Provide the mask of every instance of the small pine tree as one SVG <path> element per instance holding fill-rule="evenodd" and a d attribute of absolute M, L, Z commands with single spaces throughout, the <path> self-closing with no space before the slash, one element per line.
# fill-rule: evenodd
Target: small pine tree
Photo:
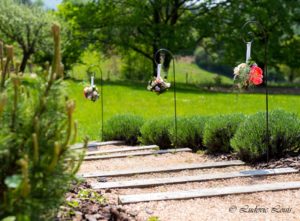
<path fill-rule="evenodd" d="M 66 99 L 64 91 L 64 85 L 62 79 L 62 70 L 60 61 L 59 44 L 59 25 L 53 25 L 52 29 L 55 45 L 55 56 L 53 60 L 52 70 L 39 77 L 31 77 L 26 74 L 10 73 L 9 65 L 13 64 L 13 49 L 10 45 L 6 47 L 6 58 L 3 57 L 3 44 L 0 44 L 0 62 L 1 66 L 0 99 L 0 208 L 0 219 L 10 216 L 14 217 L 18 220 L 53 220 L 56 211 L 63 199 L 64 194 L 68 188 L 68 184 L 75 178 L 74 176 L 80 164 L 82 156 L 76 155 L 69 150 L 70 142 L 74 137 L 72 132 L 73 124 L 73 113 L 75 106 L 73 101 Z"/>

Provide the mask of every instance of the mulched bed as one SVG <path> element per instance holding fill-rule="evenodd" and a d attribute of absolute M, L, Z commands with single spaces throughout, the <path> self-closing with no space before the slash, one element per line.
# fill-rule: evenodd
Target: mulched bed
<path fill-rule="evenodd" d="M 291 167 L 300 170 L 300 155 L 296 156 L 294 156 L 286 155 L 285 157 L 278 159 L 274 159 L 270 160 L 267 164 L 266 162 L 260 163 L 258 163 L 254 166 L 257 168 L 262 169 L 266 168 L 270 169 L 284 167 Z"/>
<path fill-rule="evenodd" d="M 227 161 L 234 160 L 240 160 L 236 153 L 217 153 L 215 154 L 207 154 L 207 156 L 210 160 L 215 161 L 222 161 L 229 160 Z"/>
<path fill-rule="evenodd" d="M 291 167 L 300 170 L 300 154 L 292 156 L 288 154 L 287 155 L 281 158 L 277 159 L 272 159 L 268 162 L 258 162 L 251 165 L 257 169 L 270 169 L 286 167 Z M 239 160 L 239 157 L 235 154 L 216 154 L 212 155 L 208 155 L 208 158 L 215 161 L 228 160 Z"/>
<path fill-rule="evenodd" d="M 99 202 L 96 197 L 103 199 L 103 195 L 104 191 L 98 191 L 92 190 L 87 182 L 83 182 L 78 186 L 74 186 L 65 196 L 66 200 L 66 204 L 60 207 L 60 209 L 56 219 L 56 221 L 64 221 L 68 220 L 77 221 L 136 221 L 135 214 L 128 214 L 123 207 L 114 203 L 106 202 Z M 88 193 L 88 197 L 82 197 L 82 193 Z"/>

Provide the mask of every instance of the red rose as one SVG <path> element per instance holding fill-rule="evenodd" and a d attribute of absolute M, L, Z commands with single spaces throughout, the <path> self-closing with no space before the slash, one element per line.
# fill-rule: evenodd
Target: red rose
<path fill-rule="evenodd" d="M 259 84 L 263 83 L 263 73 L 262 69 L 257 66 L 252 66 L 250 70 L 249 77 L 249 81 L 255 85 L 259 85 Z"/>

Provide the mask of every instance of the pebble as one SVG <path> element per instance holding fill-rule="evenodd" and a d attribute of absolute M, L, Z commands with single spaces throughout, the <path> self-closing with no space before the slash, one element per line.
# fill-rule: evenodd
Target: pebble
<path fill-rule="evenodd" d="M 106 188 L 105 193 L 111 193 L 113 191 L 111 189 L 107 189 Z"/>
<path fill-rule="evenodd" d="M 81 212 L 77 211 L 75 211 L 75 218 L 74 216 L 73 221 L 81 221 L 83 218 L 83 214 Z"/>
<path fill-rule="evenodd" d="M 153 210 L 149 209 L 151 208 L 145 207 L 145 212 L 150 215 L 154 213 Z"/>
<path fill-rule="evenodd" d="M 96 219 L 95 215 L 92 215 L 86 214 L 85 217 L 88 221 L 97 221 L 97 217 Z"/>
<path fill-rule="evenodd" d="M 106 177 L 100 177 L 96 179 L 98 180 L 96 181 L 101 182 L 107 182 L 108 181 Z"/>
<path fill-rule="evenodd" d="M 139 211 L 137 210 L 132 210 L 134 211 L 130 211 L 129 214 L 130 216 L 135 217 L 139 214 Z"/>

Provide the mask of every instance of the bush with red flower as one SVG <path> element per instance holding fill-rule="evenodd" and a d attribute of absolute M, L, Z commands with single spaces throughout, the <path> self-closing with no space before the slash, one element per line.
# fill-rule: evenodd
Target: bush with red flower
<path fill-rule="evenodd" d="M 237 84 L 238 87 L 242 89 L 246 89 L 250 86 L 256 85 L 255 86 L 259 85 L 263 83 L 263 70 L 259 67 L 258 67 L 256 63 L 252 61 L 248 61 L 247 63 L 242 63 L 238 65 L 238 66 L 234 68 L 234 80 Z"/>

